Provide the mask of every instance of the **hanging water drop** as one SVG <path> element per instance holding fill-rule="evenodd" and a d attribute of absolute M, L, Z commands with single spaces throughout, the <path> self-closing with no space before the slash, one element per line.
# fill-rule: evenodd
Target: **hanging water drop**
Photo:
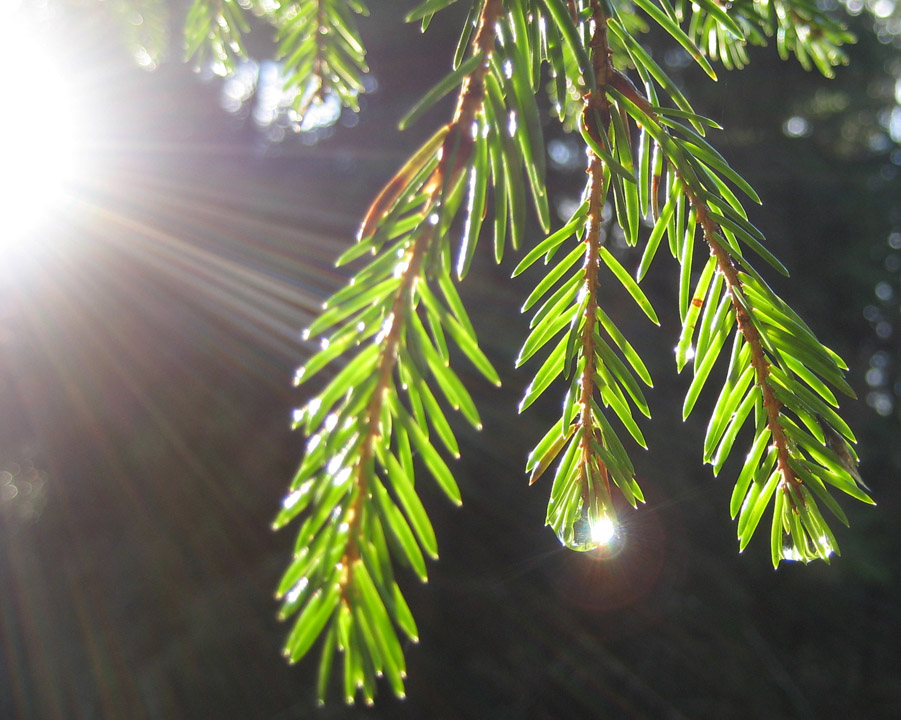
<path fill-rule="evenodd" d="M 563 545 L 572 550 L 584 552 L 608 546 L 617 536 L 617 528 L 614 520 L 605 515 L 591 522 L 587 508 L 583 507 L 579 518 L 575 520 L 570 528 L 564 527 L 557 534 L 558 539 Z"/>

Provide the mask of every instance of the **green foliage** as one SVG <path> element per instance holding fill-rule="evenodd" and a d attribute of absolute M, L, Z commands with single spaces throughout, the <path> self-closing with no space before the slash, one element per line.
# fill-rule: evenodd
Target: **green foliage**
<path fill-rule="evenodd" d="M 334 94 L 345 107 L 358 110 L 357 96 L 363 91 L 363 75 L 369 71 L 365 59 L 366 52 L 356 26 L 356 15 L 369 15 L 363 0 L 309 0 L 303 3 L 287 0 L 194 0 L 185 20 L 185 39 L 186 57 L 193 60 L 198 67 L 208 67 L 218 75 L 231 75 L 248 55 L 243 39 L 258 23 L 267 26 L 275 44 L 275 57 L 283 63 L 284 90 L 294 99 L 290 102 L 301 119 L 312 104 L 323 103 L 328 95 Z"/>
<path fill-rule="evenodd" d="M 277 47 L 276 57 L 284 62 L 285 89 L 296 96 L 295 106 L 302 117 L 309 104 L 322 102 L 329 93 L 336 94 L 343 106 L 357 110 L 357 95 L 363 91 L 362 77 L 368 70 L 365 60 L 365 49 L 356 27 L 354 15 L 368 15 L 366 7 L 361 0 L 319 0 L 305 3 L 281 3 L 285 7 L 274 19 Z"/>
<path fill-rule="evenodd" d="M 231 74 L 237 67 L 238 61 L 247 57 L 242 38 L 250 29 L 250 24 L 245 7 L 236 0 L 218 0 L 212 3 L 205 0 L 195 0 L 188 13 L 185 24 L 186 55 L 188 59 L 194 58 L 199 67 L 208 63 L 215 73 L 219 75 Z"/>
<path fill-rule="evenodd" d="M 308 331 L 322 346 L 297 373 L 298 384 L 318 377 L 315 395 L 296 415 L 308 448 L 275 526 L 301 518 L 294 556 L 278 588 L 283 618 L 296 617 L 284 651 L 294 663 L 322 637 L 319 694 L 324 699 L 339 650 L 344 698 L 372 702 L 382 674 L 398 697 L 403 695 L 405 659 L 400 638 L 417 639 L 417 629 L 394 573 L 398 564 L 427 579 L 426 557 L 438 557 L 437 539 L 417 490 L 416 477 L 427 473 L 454 504 L 462 498 L 446 456 L 460 454 L 448 408 L 480 428 L 478 408 L 451 361 L 465 360 L 494 384 L 499 378 L 481 349 L 454 283 L 465 278 L 481 236 L 492 235 L 495 259 L 523 246 L 529 203 L 548 237 L 526 251 L 515 271 L 536 277 L 522 310 L 534 313 L 516 365 L 541 357 L 519 411 L 553 388 L 563 395 L 562 413 L 535 447 L 525 467 L 534 483 L 555 465 L 546 521 L 568 548 L 590 550 L 601 545 L 600 524 L 615 528 L 614 494 L 635 508 L 643 499 L 627 447 L 646 444 L 640 423 L 652 413 L 644 391 L 653 385 L 644 361 L 600 303 L 602 281 L 632 299 L 655 324 L 658 316 L 639 285 L 664 244 L 675 261 L 681 329 L 676 352 L 677 371 L 692 371 L 682 415 L 694 413 L 706 387 L 716 393 L 701 454 L 717 475 L 738 445 L 745 453 L 729 506 L 742 550 L 769 513 L 772 561 L 828 559 L 840 549 L 820 507 L 848 524 L 835 494 L 873 503 L 856 470 L 853 433 L 839 414 L 836 393 L 854 396 L 844 377 L 845 365 L 766 283 L 755 262 L 787 275 L 748 216 L 741 197 L 761 202 L 752 188 L 706 138 L 716 123 L 696 113 L 684 94 L 643 46 L 641 36 L 656 25 L 714 80 L 718 63 L 728 69 L 748 64 L 746 46 L 774 38 L 778 52 L 828 76 L 846 58 L 840 47 L 853 37 L 809 0 L 740 0 L 728 6 L 712 0 L 475 0 L 447 74 L 401 121 L 402 128 L 421 119 L 438 99 L 456 93 L 455 113 L 410 159 L 378 195 L 363 222 L 357 242 L 337 262 L 359 266 L 349 284 L 334 295 Z M 188 54 L 228 72 L 245 53 L 241 38 L 258 19 L 272 26 L 287 80 L 301 110 L 330 91 L 352 108 L 366 68 L 364 47 L 353 23 L 366 7 L 350 0 L 241 4 L 232 0 L 197 0 L 187 18 Z M 546 89 L 558 120 L 584 138 L 588 178 L 581 206 L 563 227 L 551 233 L 539 97 Z M 642 256 L 632 274 L 605 244 L 615 227 Z M 454 0 L 426 0 L 405 15 L 425 29 Z"/>
<path fill-rule="evenodd" d="M 139 64 L 149 69 L 155 68 L 166 54 L 171 41 L 168 30 L 168 13 L 164 0 L 107 0 L 105 9 L 114 18 L 131 53 Z"/>

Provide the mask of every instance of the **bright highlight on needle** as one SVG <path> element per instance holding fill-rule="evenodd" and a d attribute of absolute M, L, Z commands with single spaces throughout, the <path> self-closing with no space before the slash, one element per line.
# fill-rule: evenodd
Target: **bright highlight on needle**
<path fill-rule="evenodd" d="M 65 197 L 66 185 L 74 176 L 76 168 L 75 142 L 78 129 L 74 120 L 74 96 L 61 70 L 63 62 L 53 57 L 53 47 L 41 40 L 37 25 L 27 20 L 14 1 L 11 6 L 0 3 L 0 68 L 3 74 L 0 97 L 4 109 L 0 118 L 0 256 L 28 241 L 28 237 Z"/>

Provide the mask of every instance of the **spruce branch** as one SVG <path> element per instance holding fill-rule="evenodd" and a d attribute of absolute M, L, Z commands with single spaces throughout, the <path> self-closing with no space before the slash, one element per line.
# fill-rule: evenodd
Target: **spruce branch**
<path fill-rule="evenodd" d="M 730 183 L 759 203 L 756 193 L 704 138 L 705 128 L 716 124 L 696 114 L 663 70 L 650 59 L 623 23 L 613 16 L 598 23 L 604 9 L 595 3 L 591 8 L 595 21 L 585 45 L 590 66 L 579 67 L 581 78 L 592 78 L 598 87 L 584 95 L 581 131 L 591 152 L 590 177 L 595 177 L 594 162 L 607 171 L 617 220 L 630 244 L 636 244 L 640 208 L 657 217 L 637 275 L 644 276 L 664 234 L 681 267 L 679 307 L 683 325 L 676 361 L 680 370 L 693 358 L 694 374 L 682 411 L 686 418 L 694 407 L 732 330 L 737 328 L 727 377 L 709 426 L 703 455 L 717 474 L 728 457 L 741 428 L 753 412 L 754 442 L 733 494 L 733 517 L 741 509 L 738 528 L 741 549 L 747 545 L 777 489 L 771 539 L 773 564 L 785 557 L 807 560 L 838 552 L 836 541 L 818 509 L 810 489 L 844 522 L 845 517 L 824 486 L 829 485 L 871 503 L 854 478 L 853 435 L 833 409 L 838 403 L 820 378 L 853 395 L 842 375 L 843 363 L 811 334 L 802 321 L 769 290 L 740 248 L 746 245 L 783 274 L 788 272 L 763 244 L 763 235 L 751 224 Z M 535 481 L 574 436 L 583 448 L 592 445 L 585 426 L 587 385 L 583 380 L 580 422 L 572 434 L 565 428 L 576 391 L 573 386 L 565 404 L 561 431 L 545 437 L 534 450 L 527 466 Z M 541 308 L 520 357 L 520 363 L 563 327 L 548 324 L 546 307 Z M 690 51 L 692 44 L 668 14 L 646 0 L 638 5 Z M 698 226 L 711 255 L 692 294 L 692 263 Z M 648 95 L 643 94 L 612 61 L 619 53 L 638 68 Z M 524 407 L 547 386 L 554 366 L 544 365 L 527 391 Z M 552 488 L 551 507 L 561 499 L 575 504 L 577 511 L 565 515 L 567 523 L 578 518 L 583 497 L 570 490 L 568 495 Z M 845 438 L 839 448 L 850 460 L 825 447 L 824 413 L 830 413 L 825 425 Z M 563 276 L 569 256 L 536 289 L 525 305 Z M 571 470 L 574 454 L 564 451 L 555 484 Z M 639 158 L 634 157 L 629 119 L 641 135 Z M 667 109 L 660 104 L 658 87 L 676 103 L 677 109 Z M 578 298 L 586 305 L 594 300 L 593 286 L 585 286 Z M 665 179 L 666 205 L 658 214 L 661 177 Z M 617 41 L 615 50 L 606 42 L 608 26 Z M 691 53 L 702 67 L 709 69 L 700 53 Z M 572 227 L 580 232 L 590 227 L 591 210 L 586 224 Z M 788 408 L 798 417 L 800 425 L 784 414 Z M 549 512 L 549 525 L 562 516 Z"/>
<path fill-rule="evenodd" d="M 285 3 L 281 11 L 272 17 L 277 45 L 276 58 L 283 62 L 284 91 L 293 94 L 292 107 L 301 120 L 312 106 L 323 103 L 332 95 L 337 97 L 342 106 L 359 111 L 358 96 L 364 91 L 363 76 L 370 71 L 366 63 L 366 51 L 356 25 L 356 16 L 368 16 L 368 10 L 363 0 L 308 0 L 303 3 Z"/>
<path fill-rule="evenodd" d="M 405 663 L 398 631 L 415 640 L 418 632 L 394 577 L 392 557 L 409 565 L 423 581 L 427 576 L 422 553 L 437 557 L 437 541 L 414 487 L 414 451 L 450 500 L 460 504 L 460 492 L 449 468 L 432 443 L 436 435 L 452 455 L 459 456 L 457 441 L 430 385 L 477 427 L 481 426 L 474 402 L 449 365 L 448 337 L 489 380 L 498 384 L 498 376 L 477 345 L 471 324 L 450 279 L 448 236 L 468 184 L 470 217 L 479 187 L 475 172 L 487 172 L 487 138 L 482 134 L 487 78 L 502 0 L 486 0 L 470 47 L 474 61 L 462 78 L 453 118 L 416 153 L 377 197 L 361 226 L 358 241 L 338 262 L 348 262 L 370 251 L 377 257 L 327 303 L 326 312 L 309 327 L 311 336 L 337 325 L 322 350 L 299 371 L 298 380 L 305 381 L 353 347 L 364 347 L 298 415 L 310 439 L 292 494 L 275 523 L 280 527 L 302 512 L 307 516 L 298 534 L 297 553 L 278 590 L 285 601 L 282 617 L 299 614 L 284 651 L 293 663 L 305 655 L 319 636 L 325 634 L 320 665 L 320 700 L 327 690 L 335 648 L 344 654 L 344 695 L 351 703 L 360 689 L 367 704 L 374 700 L 376 678 L 384 674 L 396 695 L 404 695 Z"/>
<path fill-rule="evenodd" d="M 755 298 L 763 310 L 759 313 L 747 290 L 753 276 L 742 279 L 724 242 L 722 228 L 711 219 L 709 208 L 690 192 L 686 191 L 690 203 L 696 212 L 703 236 L 716 263 L 716 271 L 724 277 L 725 289 L 730 298 L 738 330 L 750 350 L 750 362 L 765 419 L 755 421 L 755 437 L 768 438 L 771 454 L 776 458 L 760 467 L 772 466 L 766 485 L 760 490 L 760 482 L 748 488 L 750 492 L 742 506 L 739 528 L 740 548 L 747 545 L 760 518 L 760 508 L 770 493 L 777 492 L 771 532 L 771 553 L 774 567 L 785 557 L 807 561 L 818 557 L 828 561 L 830 554 L 840 552 L 835 538 L 817 507 L 815 498 L 804 486 L 805 482 L 820 490 L 819 494 L 830 507 L 823 480 L 866 502 L 872 502 L 860 488 L 865 487 L 856 470 L 851 448 L 836 430 L 816 412 L 811 418 L 809 403 L 797 398 L 797 380 L 806 381 L 832 405 L 837 405 L 833 395 L 802 362 L 785 358 L 781 369 L 787 382 L 789 394 L 784 396 L 774 378 L 770 356 L 780 368 L 776 341 L 766 336 L 772 329 L 763 317 L 755 320 L 755 316 L 766 315 L 768 297 Z M 823 444 L 837 456 L 816 466 L 801 451 L 810 436 L 783 413 L 790 405 L 814 435 L 818 435 L 809 451 L 814 462 L 820 458 L 815 445 Z M 819 351 L 819 359 L 833 373 L 841 369 L 836 365 L 829 367 L 830 353 Z M 837 387 L 854 396 L 841 378 Z M 837 516 L 845 522 L 844 514 L 839 512 Z"/>
<path fill-rule="evenodd" d="M 534 378 L 519 409 L 524 410 L 561 374 L 570 381 L 562 417 L 529 456 L 527 468 L 532 485 L 562 453 L 548 503 L 547 521 L 565 546 L 582 551 L 594 549 L 608 542 L 616 528 L 611 479 L 633 507 L 643 499 L 631 461 L 598 403 L 610 408 L 642 447 L 647 445 L 632 415 L 627 395 L 646 416 L 650 413 L 633 374 L 616 356 L 603 336 L 610 337 L 645 384 L 651 385 L 650 376 L 637 354 L 599 305 L 599 276 L 602 260 L 655 322 L 657 318 L 643 294 L 621 268 L 602 242 L 603 211 L 613 172 L 605 158 L 613 157 L 601 147 L 605 145 L 618 152 L 630 142 L 622 132 L 608 139 L 613 123 L 606 89 L 618 72 L 611 63 L 606 31 L 606 18 L 600 1 L 592 4 L 593 20 L 588 48 L 595 87 L 585 94 L 581 125 L 589 141 L 587 180 L 583 204 L 569 224 L 539 245 L 516 269 L 517 275 L 545 254 L 548 258 L 564 240 L 573 235 L 584 238 L 538 285 L 523 307 L 527 309 L 559 282 L 561 287 L 540 307 L 532 322 L 533 329 L 517 361 L 519 365 L 564 330 L 564 334 Z M 561 279 L 581 253 L 583 264 L 566 280 Z"/>
<path fill-rule="evenodd" d="M 490 381 L 499 379 L 481 350 L 452 279 L 466 276 L 493 198 L 494 253 L 500 261 L 508 238 L 515 249 L 524 239 L 526 187 L 545 232 L 549 230 L 542 123 L 535 97 L 547 62 L 556 116 L 579 132 L 586 145 L 588 176 L 582 202 L 567 222 L 528 251 L 514 270 L 516 276 L 542 260 L 549 268 L 522 305 L 535 313 L 515 364 L 546 352 L 519 406 L 522 412 L 562 376 L 567 385 L 562 414 L 533 449 L 525 466 L 533 484 L 556 463 L 546 519 L 564 545 L 579 551 L 600 547 L 615 529 L 614 486 L 634 508 L 643 498 L 630 457 L 605 412 L 613 416 L 639 446 L 647 446 L 633 411 L 651 417 L 641 386 L 653 385 L 646 365 L 601 304 L 601 270 L 608 272 L 654 323 L 658 317 L 639 284 L 665 240 L 678 265 L 680 335 L 675 354 L 679 372 L 693 364 L 682 416 L 690 415 L 724 354 L 730 357 L 705 435 L 703 457 L 717 475 L 747 434 L 751 445 L 735 482 L 730 508 L 743 550 L 770 506 L 772 560 L 829 558 L 839 547 L 817 503 L 848 524 L 832 489 L 871 504 L 856 468 L 853 433 L 838 413 L 834 391 L 854 395 L 844 378 L 845 365 L 772 290 L 749 260 L 752 252 L 782 274 L 788 274 L 747 216 L 740 194 L 759 204 L 757 194 L 705 137 L 718 124 L 699 114 L 635 36 L 651 22 L 665 30 L 711 78 L 717 77 L 709 59 L 738 65 L 746 42 L 760 42 L 774 20 L 756 11 L 778 3 L 741 3 L 748 12 L 728 12 L 713 0 L 672 5 L 666 0 L 637 0 L 629 4 L 602 0 L 482 0 L 471 7 L 451 70 L 400 120 L 402 129 L 423 117 L 438 100 L 456 91 L 454 113 L 387 183 L 363 219 L 356 243 L 339 258 L 339 265 L 372 256 L 347 287 L 334 294 L 309 333 L 329 332 L 322 349 L 298 372 L 299 381 L 332 367 L 336 374 L 297 416 L 309 438 L 306 454 L 276 526 L 302 515 L 295 556 L 279 587 L 284 616 L 299 615 L 285 649 L 294 662 L 322 636 L 319 695 L 326 694 L 336 649 L 343 654 L 343 695 L 371 702 L 382 673 L 398 696 L 403 696 L 405 662 L 399 635 L 415 640 L 419 633 L 393 573 L 397 561 L 427 579 L 425 556 L 437 557 L 437 539 L 413 484 L 417 465 L 423 465 L 453 502 L 460 502 L 460 489 L 433 440 L 455 457 L 460 450 L 442 405 L 458 410 L 479 428 L 478 410 L 450 363 L 452 344 Z M 820 40 L 799 30 L 792 40 L 778 33 L 780 47 L 834 64 L 830 48 L 847 39 L 814 11 L 809 22 L 824 29 Z M 643 247 L 635 278 L 603 243 L 612 222 L 619 226 L 628 245 Z M 426 0 L 407 16 L 425 27 L 451 0 Z M 707 250 L 698 273 L 698 248 Z M 646 238 L 641 218 L 652 220 Z"/>
<path fill-rule="evenodd" d="M 192 60 L 197 67 L 209 66 L 216 75 L 224 76 L 232 74 L 236 69 L 240 61 L 248 58 L 242 37 L 252 30 L 246 9 L 236 0 L 194 0 L 185 20 L 185 60 Z"/>
<path fill-rule="evenodd" d="M 668 201 L 650 236 L 638 275 L 644 274 L 663 234 L 669 234 L 671 251 L 681 264 L 680 307 L 683 329 L 677 349 L 677 363 L 680 370 L 693 358 L 694 376 L 682 412 L 689 416 L 734 325 L 737 329 L 729 371 L 708 428 L 704 457 L 719 472 L 736 440 L 738 432 L 753 410 L 755 439 L 733 494 L 732 515 L 739 514 L 738 534 L 742 550 L 748 544 L 768 503 L 778 488 L 770 539 L 774 566 L 784 557 L 807 560 L 839 552 L 834 536 L 819 511 L 809 488 L 845 523 L 846 519 L 825 488 L 826 483 L 866 502 L 872 502 L 853 477 L 853 461 L 842 462 L 838 454 L 824 455 L 823 412 L 833 433 L 838 428 L 851 443 L 854 435 L 833 409 L 838 403 L 821 378 L 848 395 L 854 394 L 843 378 L 844 363 L 816 339 L 803 322 L 770 290 L 742 252 L 740 245 L 745 244 L 783 274 L 788 272 L 764 246 L 762 234 L 747 221 L 747 215 L 726 181 L 733 183 L 756 201 L 758 197 L 699 133 L 666 116 L 666 110 L 649 102 L 630 82 L 620 79 L 607 91 L 653 139 L 669 167 L 667 178 Z M 698 226 L 711 255 L 692 294 L 690 285 L 695 232 Z M 703 118 L 684 108 L 681 112 L 697 127 L 704 126 Z M 619 37 L 627 48 L 632 43 L 623 27 L 616 25 Z M 803 430 L 785 414 L 786 408 L 798 416 Z M 651 180 L 650 194 L 657 192 L 657 182 Z M 841 449 L 851 449 L 843 439 Z"/>
<path fill-rule="evenodd" d="M 195 0 L 185 19 L 185 56 L 199 67 L 208 67 L 217 75 L 228 76 L 236 71 L 240 62 L 249 59 L 243 38 L 257 26 L 274 33 L 276 60 L 281 62 L 282 90 L 289 95 L 288 101 L 300 123 L 311 106 L 325 102 L 332 95 L 344 106 L 358 112 L 358 95 L 364 91 L 363 77 L 368 71 L 366 51 L 356 25 L 356 16 L 369 15 L 364 0 L 306 0 L 302 2 L 283 1 L 270 3 L 242 2 L 235 0 Z"/>
<path fill-rule="evenodd" d="M 694 196 L 690 190 L 686 190 L 686 195 L 701 225 L 703 237 L 716 261 L 716 271 L 725 278 L 726 293 L 730 296 L 738 330 L 750 348 L 750 360 L 761 395 L 761 403 L 766 412 L 772 444 L 776 451 L 777 463 L 780 474 L 779 488 L 789 495 L 800 482 L 791 468 L 789 444 L 780 420 L 781 403 L 776 396 L 774 387 L 770 379 L 770 368 L 759 331 L 752 321 L 753 308 L 744 297 L 743 287 L 732 259 L 718 238 L 722 236 L 722 231 L 710 217 L 709 209 Z"/>
<path fill-rule="evenodd" d="M 855 42 L 855 38 L 830 12 L 818 4 L 802 0 L 736 0 L 724 6 L 716 0 L 699 0 L 695 2 L 676 0 L 671 7 L 666 0 L 655 0 L 680 24 L 687 21 L 687 33 L 707 57 L 720 62 L 728 69 L 745 67 L 749 61 L 746 48 L 747 43 L 760 46 L 767 45 L 767 38 L 775 38 L 778 53 L 784 61 L 793 55 L 806 70 L 816 69 L 826 77 L 833 77 L 835 66 L 847 64 L 848 58 L 842 46 Z"/>

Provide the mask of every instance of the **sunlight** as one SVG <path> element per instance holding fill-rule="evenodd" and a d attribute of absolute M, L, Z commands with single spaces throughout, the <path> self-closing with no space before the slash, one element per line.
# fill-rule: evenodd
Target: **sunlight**
<path fill-rule="evenodd" d="M 591 525 L 591 540 L 599 545 L 605 545 L 611 541 L 616 535 L 617 528 L 613 520 L 606 516 L 604 516 Z"/>
<path fill-rule="evenodd" d="M 77 166 L 75 147 L 78 129 L 71 85 L 64 76 L 61 64 L 53 58 L 52 49 L 45 44 L 37 29 L 14 4 L 0 10 L 0 67 L 4 76 L 0 88 L 4 109 L 0 119 L 0 258 L 19 249 L 64 200 L 68 183 L 72 180 Z"/>

